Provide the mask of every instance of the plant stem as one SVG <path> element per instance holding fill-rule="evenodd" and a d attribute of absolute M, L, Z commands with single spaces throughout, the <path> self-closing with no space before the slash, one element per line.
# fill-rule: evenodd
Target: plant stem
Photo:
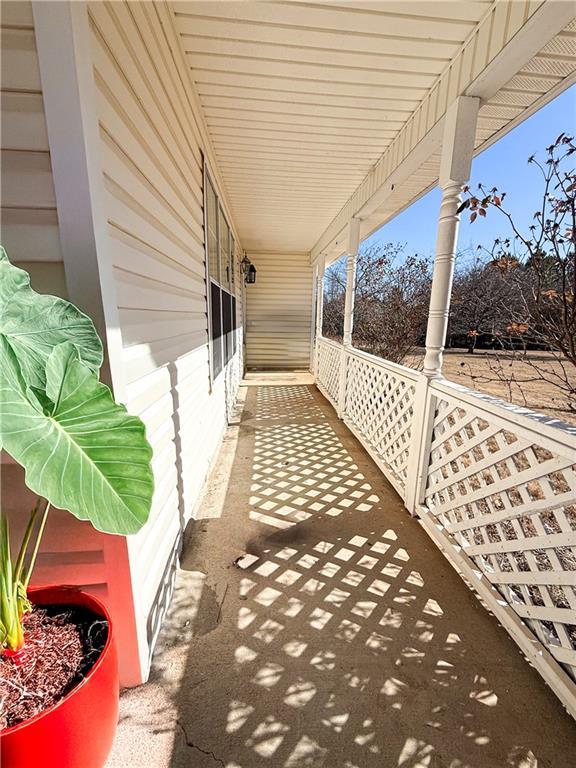
<path fill-rule="evenodd" d="M 22 581 L 23 581 L 24 588 L 27 588 L 33 571 L 40 544 L 46 523 L 49 510 L 52 506 L 48 500 L 45 506 L 37 533 L 34 547 L 31 558 Z"/>
<path fill-rule="evenodd" d="M 30 517 L 28 522 L 14 569 L 13 581 L 15 583 L 19 581 L 23 570 L 25 558 L 35 523 L 38 512 L 42 500 L 40 497 L 35 506 L 31 512 Z"/>

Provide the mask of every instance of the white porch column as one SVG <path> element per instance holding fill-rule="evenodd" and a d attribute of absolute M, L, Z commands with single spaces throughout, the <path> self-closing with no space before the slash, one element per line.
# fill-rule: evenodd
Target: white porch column
<path fill-rule="evenodd" d="M 317 288 L 316 311 L 316 332 L 315 337 L 317 338 L 322 335 L 323 309 L 323 290 L 325 266 L 325 258 L 321 257 L 317 267 Z"/>
<path fill-rule="evenodd" d="M 315 269 L 315 310 L 313 334 L 313 371 L 315 378 L 318 373 L 318 340 L 322 334 L 323 308 L 323 285 L 325 266 L 325 258 L 322 254 Z"/>
<path fill-rule="evenodd" d="M 353 316 L 354 312 L 354 297 L 356 277 L 356 264 L 359 245 L 360 227 L 360 218 L 351 218 L 349 226 L 349 237 L 347 253 L 345 299 L 343 337 L 343 345 L 341 349 L 339 391 L 337 413 L 340 418 L 344 418 L 346 402 L 347 368 L 348 358 L 348 351 L 352 345 Z"/>
<path fill-rule="evenodd" d="M 360 237 L 360 219 L 356 218 L 351 218 L 349 228 L 349 239 L 347 255 L 345 304 L 344 315 L 343 344 L 347 348 L 352 345 L 352 338 L 353 324 L 356 272 L 356 266 Z"/>
<path fill-rule="evenodd" d="M 439 182 L 442 192 L 442 200 L 440 209 L 426 340 L 426 350 L 423 373 L 427 378 L 436 378 L 442 375 L 442 357 L 447 329 L 459 222 L 460 217 L 457 213 L 462 187 L 469 179 L 476 129 L 479 98 L 461 96 L 456 99 L 447 111 L 445 120 Z"/>

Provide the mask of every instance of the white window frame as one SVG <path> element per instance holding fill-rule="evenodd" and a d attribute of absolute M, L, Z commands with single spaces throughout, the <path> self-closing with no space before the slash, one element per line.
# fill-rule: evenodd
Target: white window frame
<path fill-rule="evenodd" d="M 220 238 L 220 211 L 228 227 L 227 269 L 235 272 L 236 248 L 236 242 L 230 224 L 223 207 L 215 184 L 207 163 L 204 158 L 203 169 L 203 193 L 204 227 L 205 275 L 208 339 L 210 385 L 213 385 L 224 371 L 227 365 L 225 353 L 223 313 L 221 300 L 220 305 L 220 325 L 221 331 L 219 340 L 221 360 L 222 362 L 221 369 L 215 377 L 213 361 L 214 345 L 214 337 L 212 323 L 212 284 L 235 298 L 236 314 L 238 305 L 237 286 L 239 281 L 230 279 L 230 271 L 228 276 L 230 285 L 227 286 L 221 282 L 222 273 Z M 216 227 L 218 270 L 218 279 L 213 278 L 210 273 L 209 232 L 207 196 L 208 185 L 212 187 L 216 200 Z M 238 352 L 237 343 L 235 352 Z"/>

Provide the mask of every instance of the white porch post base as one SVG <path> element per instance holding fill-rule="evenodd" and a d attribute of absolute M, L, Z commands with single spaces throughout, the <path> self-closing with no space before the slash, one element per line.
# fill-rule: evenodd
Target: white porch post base
<path fill-rule="evenodd" d="M 426 483 L 436 404 L 436 399 L 430 391 L 430 378 L 420 375 L 416 385 L 412 422 L 413 423 L 406 481 L 405 507 L 413 517 L 418 517 L 418 510 L 423 501 Z"/>
<path fill-rule="evenodd" d="M 343 419 L 345 414 L 346 394 L 347 363 L 347 348 L 342 345 L 340 356 L 340 365 L 339 369 L 340 373 L 337 410 L 337 414 L 340 419 Z"/>

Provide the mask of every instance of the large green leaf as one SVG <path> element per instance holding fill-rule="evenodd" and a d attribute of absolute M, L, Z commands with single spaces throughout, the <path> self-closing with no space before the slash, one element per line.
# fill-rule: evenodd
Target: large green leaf
<path fill-rule="evenodd" d="M 25 379 L 29 386 L 43 388 L 45 384 L 45 368 L 48 357 L 55 346 L 68 340 L 77 347 L 80 359 L 92 370 L 98 371 L 103 359 L 102 345 L 91 319 L 66 300 L 54 296 L 38 294 L 31 288 L 29 274 L 11 264 L 5 250 L 0 245 L 0 336 L 4 337 L 15 353 Z"/>
<path fill-rule="evenodd" d="M 140 419 L 127 413 L 124 407 L 115 403 L 110 391 L 84 363 L 79 360 L 76 348 L 70 343 L 59 344 L 49 356 L 46 367 L 46 395 L 40 398 L 26 385 L 14 351 L 8 341 L 0 335 L 0 442 L 9 454 L 25 468 L 27 485 L 30 489 L 49 500 L 54 506 L 68 510 L 78 518 L 89 521 L 99 530 L 110 533 L 129 534 L 138 531 L 148 518 L 153 492 L 153 478 L 150 463 L 152 451 L 146 439 L 144 425 Z"/>

